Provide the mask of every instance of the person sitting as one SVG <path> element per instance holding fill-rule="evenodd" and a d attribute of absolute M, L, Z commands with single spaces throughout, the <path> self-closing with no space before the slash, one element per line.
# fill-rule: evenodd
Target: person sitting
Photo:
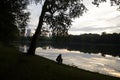
<path fill-rule="evenodd" d="M 62 56 L 63 55 L 59 54 L 56 59 L 56 61 L 58 64 L 62 64 L 63 58 L 62 60 Z"/>

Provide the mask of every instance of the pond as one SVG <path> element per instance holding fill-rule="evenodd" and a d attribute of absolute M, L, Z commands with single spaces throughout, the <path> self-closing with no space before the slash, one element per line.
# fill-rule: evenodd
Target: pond
<path fill-rule="evenodd" d="M 65 64 L 72 66 L 78 67 L 78 68 L 94 72 L 97 72 L 102 74 L 109 75 L 117 77 L 120 77 L 120 57 L 116 56 L 113 56 L 106 54 L 103 55 L 102 53 L 96 53 L 98 54 L 94 53 L 86 53 L 79 51 L 64 49 L 59 49 L 48 46 L 49 47 L 37 47 L 36 51 L 36 55 L 42 56 L 44 57 L 55 61 L 57 56 L 60 54 L 62 54 L 63 62 Z M 23 51 L 27 51 L 27 49 L 25 45 L 24 48 L 25 50 Z"/>

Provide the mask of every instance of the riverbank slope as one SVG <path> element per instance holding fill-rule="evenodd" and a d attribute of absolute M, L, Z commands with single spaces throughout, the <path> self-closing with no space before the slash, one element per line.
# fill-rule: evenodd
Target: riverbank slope
<path fill-rule="evenodd" d="M 120 80 L 120 78 L 117 78 L 100 74 L 87 71 L 83 70 L 73 67 L 65 65 L 60 65 L 55 62 L 42 57 L 38 56 L 35 55 L 35 56 L 23 54 L 14 48 L 10 47 L 0 46 L 0 80 Z"/>

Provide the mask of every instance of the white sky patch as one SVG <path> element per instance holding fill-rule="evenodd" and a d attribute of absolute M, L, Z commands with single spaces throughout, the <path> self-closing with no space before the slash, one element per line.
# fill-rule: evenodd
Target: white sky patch
<path fill-rule="evenodd" d="M 97 33 L 99 34 L 103 32 L 111 33 L 115 32 L 119 33 L 120 31 L 120 21 L 119 23 L 120 19 L 120 11 L 117 11 L 117 7 L 115 6 L 110 6 L 110 2 L 109 1 L 105 3 L 101 3 L 99 7 L 97 7 L 90 2 L 93 0 L 84 0 L 84 2 L 83 2 L 89 10 L 89 11 L 79 18 L 74 19 L 74 22 L 71 24 L 73 24 L 70 29 L 69 32 L 71 34 L 75 34 L 77 35 L 85 33 Z M 29 27 L 30 28 L 31 28 L 34 33 L 35 28 L 36 29 L 38 23 L 39 15 L 40 17 L 41 8 L 41 4 L 35 5 L 37 4 L 33 4 L 28 7 L 30 12 L 31 12 Z"/>
<path fill-rule="evenodd" d="M 120 21 L 119 23 L 120 19 L 120 13 L 118 10 L 117 12 L 117 7 L 115 6 L 110 6 L 110 2 L 109 1 L 106 3 L 101 3 L 99 7 L 97 7 L 94 5 L 92 5 L 90 0 L 86 1 L 88 0 L 85 0 L 84 4 L 86 5 L 89 10 L 89 11 L 79 18 L 75 19 L 72 26 L 69 31 L 70 34 L 76 34 L 78 35 L 84 33 L 99 33 L 99 34 L 103 32 L 112 33 L 118 31 L 116 32 L 120 32 L 118 29 L 119 29 Z"/>
<path fill-rule="evenodd" d="M 38 24 L 39 17 L 41 12 L 42 5 L 40 4 L 32 4 L 28 6 L 28 9 L 31 13 L 30 17 L 30 21 L 28 25 L 28 29 L 29 27 L 32 31 L 33 32 L 34 32 Z"/>

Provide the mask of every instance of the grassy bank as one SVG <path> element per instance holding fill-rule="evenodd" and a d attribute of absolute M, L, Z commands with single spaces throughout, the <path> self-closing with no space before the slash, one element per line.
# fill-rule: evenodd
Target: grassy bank
<path fill-rule="evenodd" d="M 72 67 L 69 66 L 56 64 L 55 62 L 41 57 L 39 56 L 32 56 L 24 54 L 22 54 L 18 51 L 13 48 L 0 46 L 0 80 L 120 80 L 120 78 L 117 78 L 103 75 L 96 73 L 94 73 L 82 70 Z"/>

